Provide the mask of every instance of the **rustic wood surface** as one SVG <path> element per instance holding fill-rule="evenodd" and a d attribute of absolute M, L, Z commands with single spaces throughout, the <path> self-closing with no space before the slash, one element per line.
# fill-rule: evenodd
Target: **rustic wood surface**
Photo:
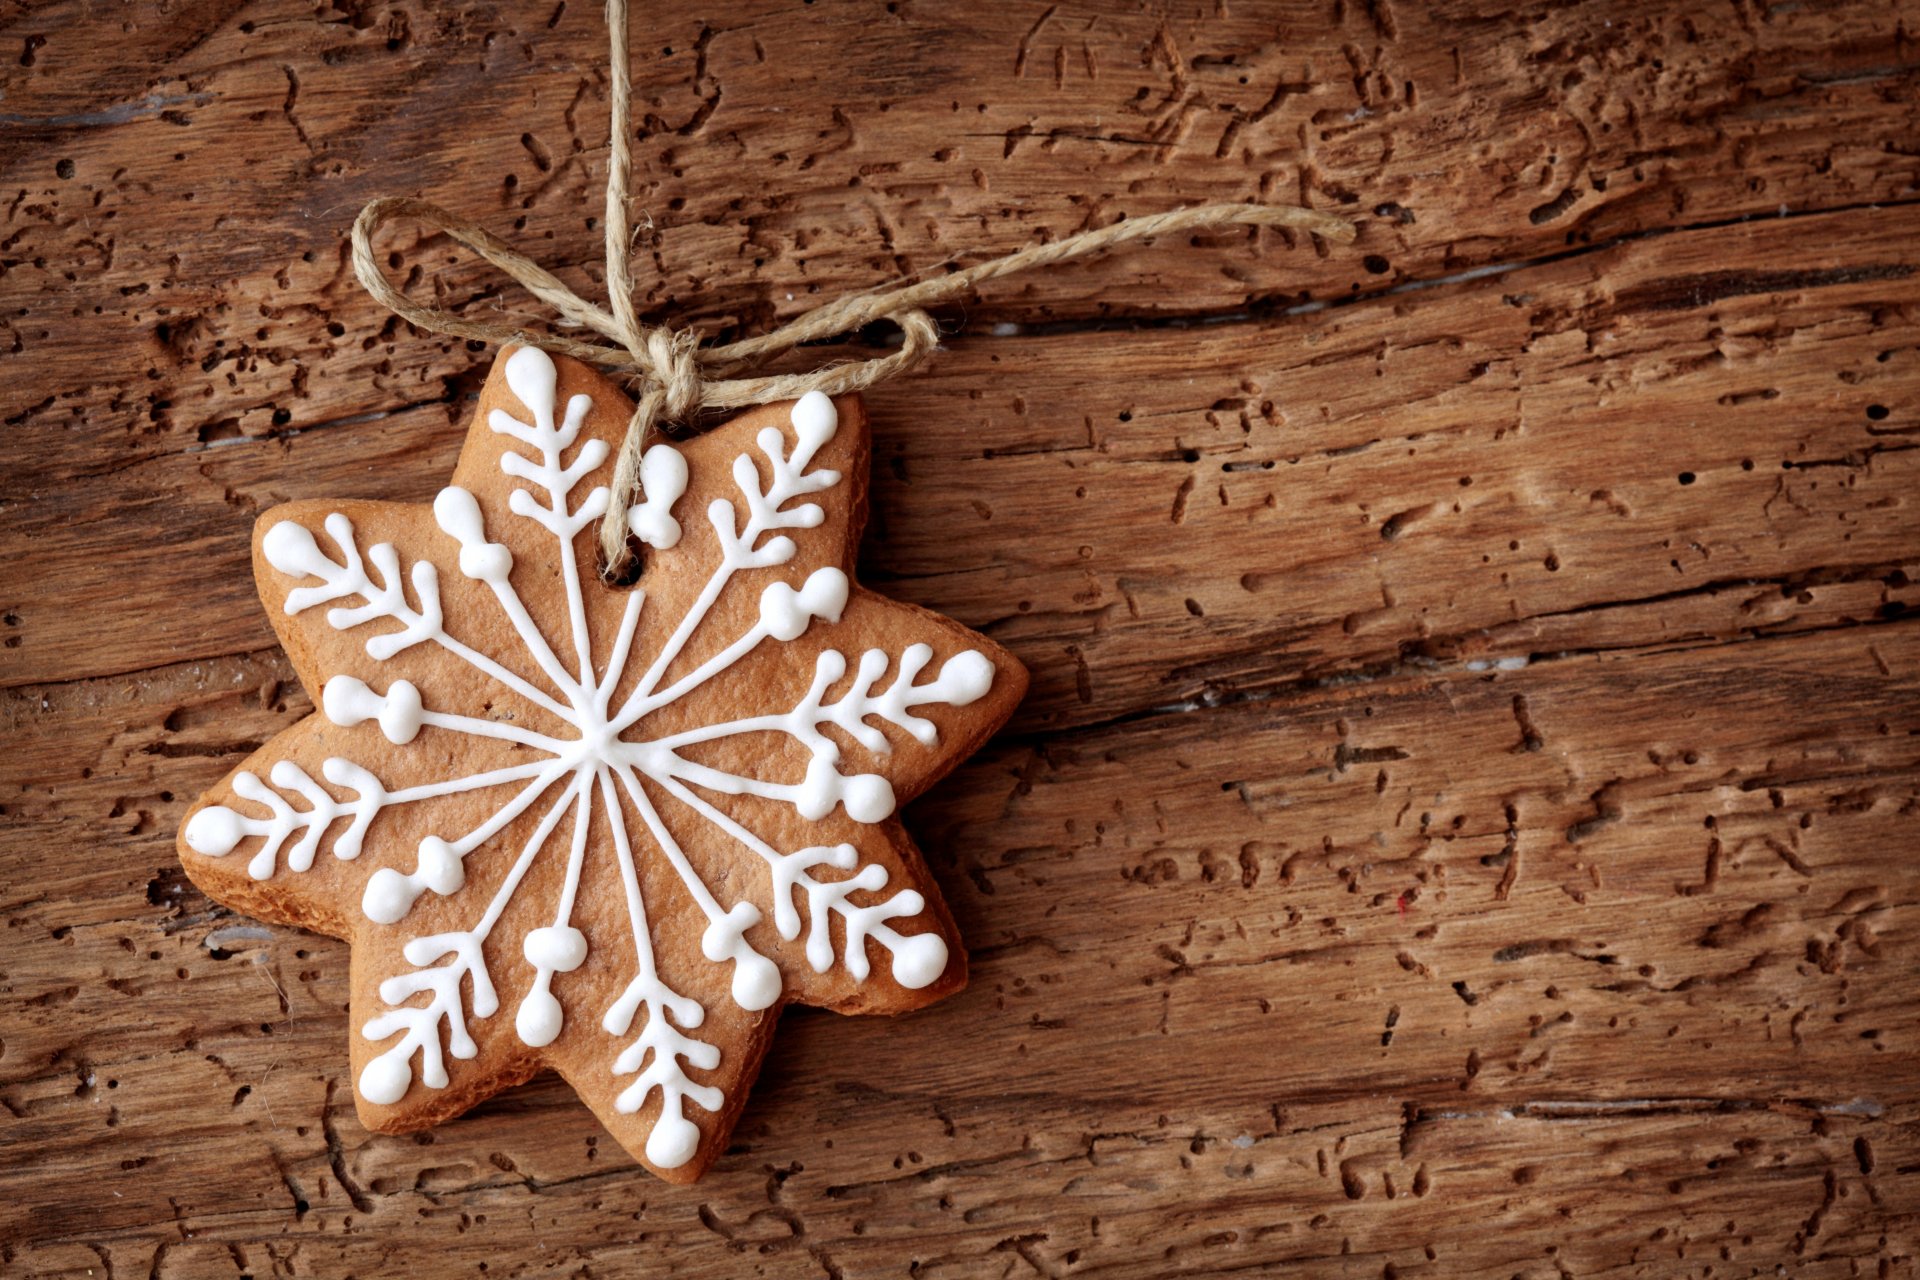
<path fill-rule="evenodd" d="M 1236 232 L 1002 284 L 946 318 L 955 337 L 932 372 L 875 392 L 874 516 L 862 576 L 994 635 L 1033 669 L 1034 693 L 1006 735 L 908 812 L 974 949 L 970 990 L 899 1023 L 791 1012 L 732 1149 L 697 1187 L 668 1188 L 633 1168 L 562 1084 L 540 1079 L 427 1136 L 371 1137 L 355 1121 L 345 1071 L 345 948 L 218 910 L 185 884 L 171 839 L 190 798 L 308 706 L 256 603 L 246 564 L 252 516 L 289 497 L 428 498 L 449 473 L 490 354 L 399 326 L 356 289 L 341 234 L 366 198 L 415 192 L 482 219 L 592 294 L 606 153 L 604 36 L 593 4 L 96 2 L 0 3 L 0 724 L 0 1273 L 28 1276 L 1203 1276 L 1894 1276 L 1920 1273 L 1920 933 L 1914 823 L 1920 808 L 1920 7 L 1904 4 L 1504 7 L 1496 0 L 1174 5 L 848 3 L 649 6 L 634 72 L 644 308 L 726 333 L 904 273 L 1206 198 L 1291 199 L 1362 220 L 1355 247 Z M 398 234 L 386 246 L 419 293 L 488 315 L 526 301 L 451 247 Z"/>

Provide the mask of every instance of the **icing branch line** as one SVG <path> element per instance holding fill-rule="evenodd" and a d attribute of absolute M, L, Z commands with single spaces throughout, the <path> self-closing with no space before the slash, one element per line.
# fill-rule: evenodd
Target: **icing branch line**
<path fill-rule="evenodd" d="M 837 805 L 843 805 L 852 820 L 868 825 L 885 820 L 896 808 L 896 798 L 888 780 L 879 774 L 842 775 L 836 767 L 838 748 L 829 742 L 827 751 L 812 755 L 802 782 L 787 784 L 746 777 L 684 759 L 672 752 L 641 748 L 638 755 L 640 769 L 662 783 L 677 778 L 725 795 L 750 795 L 788 804 L 808 822 L 824 818 Z"/>
<path fill-rule="evenodd" d="M 555 974 L 576 970 L 586 959 L 589 946 L 583 933 L 570 925 L 589 833 L 594 777 L 599 773 L 598 767 L 579 770 L 573 835 L 564 882 L 553 925 L 532 930 L 523 937 L 523 957 L 535 970 L 535 981 L 516 1012 L 516 1029 L 523 1043 L 538 1048 L 554 1042 L 564 1023 L 564 1014 L 550 987 Z"/>
<path fill-rule="evenodd" d="M 514 561 L 511 551 L 503 544 L 486 541 L 483 515 L 473 494 L 456 486 L 448 486 L 435 498 L 434 513 L 438 527 L 460 545 L 459 568 L 465 577 L 488 584 L 526 650 L 557 689 L 578 707 L 579 685 L 566 671 L 509 580 Z"/>
<path fill-rule="evenodd" d="M 807 896 L 810 925 L 805 953 L 814 972 L 827 972 L 835 959 L 828 912 L 840 914 L 845 926 L 843 965 L 855 980 L 864 981 L 871 972 L 864 946 L 869 936 L 892 954 L 891 974 L 904 988 L 919 989 L 933 983 L 946 968 L 949 950 L 938 932 L 901 936 L 885 922 L 917 916 L 925 909 L 924 896 L 909 888 L 874 906 L 858 906 L 848 899 L 853 890 L 877 892 L 885 888 L 889 878 L 885 867 L 868 863 L 849 879 L 821 882 L 810 874 L 815 867 L 828 866 L 847 872 L 858 865 L 858 852 L 851 844 L 809 848 L 785 855 L 677 780 L 669 777 L 661 783 L 675 798 L 768 863 L 772 876 L 776 930 L 789 942 L 801 934 L 801 919 L 792 902 L 796 890 Z"/>
<path fill-rule="evenodd" d="M 601 1025 L 610 1035 L 625 1036 L 642 1005 L 647 1013 L 640 1037 L 620 1054 L 612 1068 L 617 1076 L 638 1072 L 647 1057 L 646 1070 L 616 1098 L 615 1109 L 625 1115 L 637 1111 L 656 1087 L 662 1094 L 661 1113 L 649 1134 L 646 1146 L 647 1158 L 662 1168 L 678 1168 L 694 1155 L 700 1139 L 699 1129 L 683 1113 L 687 1099 L 711 1113 L 725 1102 L 720 1089 L 695 1083 L 686 1074 L 682 1062 L 706 1071 L 720 1065 L 718 1046 L 687 1036 L 672 1023 L 693 1031 L 704 1022 L 704 1007 L 670 988 L 659 978 L 632 851 L 627 839 L 624 814 L 609 771 L 603 768 L 597 771 L 604 807 L 609 817 L 634 941 L 637 972 L 621 996 L 606 1011 Z"/>
<path fill-rule="evenodd" d="M 884 693 L 871 692 L 891 664 L 884 650 L 867 650 L 849 691 L 835 703 L 824 703 L 826 691 L 846 673 L 846 659 L 836 650 L 821 651 L 809 690 L 788 714 L 744 718 L 687 731 L 628 748 L 628 759 L 657 780 L 677 778 L 723 794 L 757 796 L 790 804 L 805 819 L 818 821 L 840 804 L 855 821 L 871 824 L 887 818 L 897 805 L 889 780 L 878 774 L 842 774 L 838 769 L 842 748 L 820 728 L 830 723 L 876 754 L 889 754 L 892 748 L 883 730 L 866 722 L 871 715 L 897 726 L 923 745 L 933 745 L 938 735 L 932 722 L 911 713 L 913 708 L 937 704 L 966 706 L 985 694 L 992 682 L 993 665 L 976 651 L 968 650 L 949 659 L 934 680 L 916 686 L 914 679 L 932 661 L 932 648 L 916 643 L 902 654 L 895 679 Z M 685 759 L 677 749 L 752 732 L 787 734 L 811 753 L 803 780 L 784 784 L 739 775 Z"/>
<path fill-rule="evenodd" d="M 622 761 L 615 765 L 623 784 L 656 843 L 673 868 L 692 899 L 709 921 L 702 935 L 702 953 L 711 963 L 733 962 L 734 970 L 730 991 L 735 1003 L 747 1011 L 757 1011 L 771 1006 L 781 995 L 782 983 L 778 968 L 745 940 L 745 932 L 763 918 L 757 908 L 742 900 L 729 910 L 722 908 L 660 819 L 632 767 Z"/>
<path fill-rule="evenodd" d="M 724 562 L 710 576 L 701 593 L 674 631 L 654 663 L 643 676 L 639 684 L 613 720 L 616 730 L 626 727 L 643 715 L 649 707 L 648 695 L 667 667 L 702 623 L 733 571 Z"/>
<path fill-rule="evenodd" d="M 527 843 L 475 929 L 476 934 L 483 939 L 489 934 L 546 840 L 557 825 L 567 805 L 585 786 L 591 775 L 589 770 L 578 770 L 562 797 L 546 814 Z"/>
<path fill-rule="evenodd" d="M 837 568 L 814 569 L 797 592 L 785 582 L 772 582 L 762 591 L 759 621 L 692 672 L 665 690 L 648 692 L 645 680 L 610 724 L 617 733 L 651 712 L 679 700 L 740 660 L 769 636 L 784 643 L 800 636 L 815 617 L 836 623 L 842 615 L 852 587 L 844 572 Z M 716 598 L 726 581 L 717 575 L 709 583 L 709 589 Z M 711 600 L 702 605 L 696 602 L 702 613 L 711 608 Z"/>
<path fill-rule="evenodd" d="M 913 682 L 934 656 L 930 645 L 915 643 L 902 652 L 895 680 L 884 694 L 873 694 L 872 687 L 887 670 L 891 660 L 882 649 L 863 652 L 853 685 L 840 699 L 827 704 L 825 692 L 847 672 L 846 658 L 836 650 L 823 650 L 818 656 L 812 684 L 800 702 L 787 714 L 763 715 L 709 725 L 653 740 L 649 746 L 672 749 L 751 732 L 782 732 L 814 750 L 834 745 L 818 728 L 830 723 L 876 754 L 890 754 L 891 745 L 883 732 L 866 721 L 874 715 L 904 730 L 923 746 L 935 745 L 939 736 L 932 722 L 910 713 L 915 708 L 931 705 L 967 706 L 989 690 L 993 675 L 992 663 L 976 651 L 968 650 L 948 660 L 934 680 L 917 685 Z"/>
<path fill-rule="evenodd" d="M 629 922 L 635 947 L 637 965 L 641 977 L 655 976 L 655 960 L 644 906 L 631 847 L 628 840 L 623 809 L 609 770 L 603 766 L 596 771 L 603 804 L 609 819 L 625 896 Z M 609 1026 L 610 1031 L 620 1032 Z"/>
<path fill-rule="evenodd" d="M 605 718 L 615 688 L 624 672 L 646 596 L 644 590 L 637 588 L 629 592 L 613 648 L 605 673 L 596 691 L 595 708 L 601 717 Z"/>
<path fill-rule="evenodd" d="M 552 768 L 551 762 L 541 761 L 499 769 L 439 783 L 423 784 L 389 793 L 386 803 L 395 804 L 440 797 L 498 785 L 533 777 Z"/>
<path fill-rule="evenodd" d="M 326 518 L 325 529 L 344 555 L 337 563 L 321 552 L 311 531 L 290 520 L 277 523 L 263 539 L 263 552 L 276 570 L 291 577 L 319 577 L 322 586 L 297 588 L 287 596 L 285 611 L 292 616 L 318 604 L 358 594 L 368 603 L 357 609 L 335 608 L 326 615 L 329 626 L 344 631 L 382 617 L 401 622 L 402 631 L 371 637 L 366 643 L 368 654 L 381 662 L 422 641 L 430 639 L 472 667 L 564 719 L 570 715 L 567 708 L 514 673 L 445 632 L 439 598 L 437 572 L 429 561 L 417 561 L 411 578 L 422 607 L 417 611 L 405 604 L 397 554 L 389 543 L 376 544 L 366 554 L 382 572 L 384 585 L 375 587 L 362 562 L 350 519 L 337 511 Z"/>
<path fill-rule="evenodd" d="M 441 1045 L 440 1026 L 447 1027 L 447 1051 L 462 1060 L 474 1058 L 478 1050 L 468 1031 L 462 1006 L 462 980 L 470 980 L 473 988 L 472 1014 L 487 1018 L 498 1010 L 498 997 L 487 970 L 482 948 L 503 909 L 567 808 L 585 788 L 591 772 L 581 771 L 543 818 L 478 923 L 469 930 L 416 938 L 408 942 L 402 952 L 416 971 L 383 980 L 378 993 L 391 1008 L 366 1022 L 362 1036 L 375 1042 L 403 1032 L 402 1039 L 366 1064 L 357 1083 L 361 1096 L 378 1105 L 392 1105 L 403 1098 L 413 1080 L 412 1058 L 417 1051 L 421 1058 L 420 1079 L 431 1088 L 444 1088 L 448 1082 Z M 424 1007 L 402 1003 L 421 992 L 432 993 Z M 451 956 L 444 965 L 426 967 Z"/>
<path fill-rule="evenodd" d="M 278 761 L 269 774 L 275 786 L 303 797 L 310 807 L 297 811 L 249 770 L 235 776 L 234 793 L 269 810 L 266 818 L 248 817 L 225 805 L 201 808 L 186 825 L 185 838 L 189 847 L 206 857 L 229 855 L 242 839 L 259 836 L 265 841 L 248 864 L 249 876 L 260 881 L 272 877 L 283 842 L 297 829 L 305 832 L 286 859 L 289 871 L 307 871 L 325 831 L 340 817 L 352 818 L 351 824 L 333 841 L 332 851 L 341 861 L 358 858 L 371 820 L 386 807 L 501 785 L 527 777 L 547 766 L 545 762 L 520 766 L 388 792 L 371 772 L 343 758 L 333 757 L 323 762 L 322 773 L 330 783 L 356 792 L 354 800 L 338 801 L 291 760 Z"/>
<path fill-rule="evenodd" d="M 493 738 L 537 748 L 555 754 L 561 754 L 574 748 L 576 744 L 498 722 L 455 714 L 426 711 L 421 718 L 425 726 L 438 727 L 474 736 Z"/>
<path fill-rule="evenodd" d="M 357 792 L 356 800 L 342 804 L 317 785 L 302 767 L 289 760 L 277 761 L 269 773 L 274 786 L 304 797 L 310 808 L 298 811 L 250 770 L 236 774 L 231 785 L 236 796 L 268 809 L 268 818 L 251 818 L 226 805 L 209 806 L 196 812 L 183 830 L 187 845 L 204 856 L 224 857 L 245 838 L 262 837 L 263 843 L 248 862 L 248 876 L 257 881 L 273 876 L 281 847 L 296 830 L 303 833 L 287 857 L 288 869 L 300 873 L 310 868 L 323 834 L 339 816 L 353 815 L 353 823 L 332 845 L 335 857 L 348 861 L 359 855 L 367 825 L 390 797 L 371 772 L 338 757 L 322 765 L 328 780 Z"/>
<path fill-rule="evenodd" d="M 463 858 L 475 850 L 517 817 L 566 772 L 565 763 L 557 761 L 542 762 L 541 771 L 508 805 L 504 806 L 458 841 L 451 842 L 450 849 Z"/>
<path fill-rule="evenodd" d="M 445 648 L 471 665 L 563 719 L 569 718 L 568 710 L 552 698 L 488 657 L 471 649 L 463 643 L 451 637 L 435 637 Z"/>
<path fill-rule="evenodd" d="M 505 374 L 509 387 L 535 419 L 531 426 L 498 409 L 489 414 L 489 426 L 540 451 L 538 464 L 512 451 L 503 451 L 498 464 L 506 474 L 538 484 L 546 490 L 550 500 L 543 506 L 526 490 L 516 489 L 508 499 L 511 511 L 542 524 L 558 540 L 563 580 L 567 590 L 570 623 L 579 666 L 578 689 L 583 693 L 593 687 L 591 646 L 573 538 L 608 509 L 609 490 L 603 486 L 593 488 L 576 509 L 567 507 L 569 496 L 580 480 L 604 462 L 610 449 L 604 441 L 590 438 L 580 446 L 571 465 L 563 463 L 563 452 L 577 440 L 592 399 L 582 394 L 569 398 L 562 423 L 556 428 L 557 371 L 550 357 L 536 348 L 526 346 L 507 359 Z"/>
<path fill-rule="evenodd" d="M 419 844 L 414 872 L 404 874 L 388 867 L 376 870 L 363 892 L 362 913 L 378 924 L 395 924 L 409 912 L 422 891 L 429 889 L 442 896 L 450 896 L 465 885 L 464 859 L 533 804 L 567 769 L 566 762 L 549 760 L 498 772 L 521 777 L 537 770 L 532 782 L 508 803 L 460 840 L 450 842 L 430 834 Z"/>
<path fill-rule="evenodd" d="M 557 739 L 502 722 L 425 709 L 417 688 L 406 680 L 393 681 L 385 695 L 378 694 L 356 677 L 337 675 L 329 679 L 323 689 L 322 710 L 330 722 L 341 727 L 354 727 L 368 720 L 377 720 L 385 736 L 397 746 L 410 743 L 422 727 L 437 727 L 462 734 L 508 741 L 561 756 L 577 749 L 577 742 Z"/>
<path fill-rule="evenodd" d="M 445 1088 L 449 1080 L 441 1047 L 440 1026 L 447 1026 L 447 1050 L 464 1061 L 475 1057 L 478 1049 L 467 1029 L 462 1003 L 462 981 L 472 982 L 471 1012 L 477 1017 L 489 1017 L 498 1010 L 498 998 L 487 970 L 479 939 L 470 933 L 450 933 L 410 940 L 403 953 L 417 971 L 385 979 L 378 990 L 382 1000 L 394 1008 L 369 1020 L 361 1030 L 367 1040 L 380 1041 L 404 1031 L 402 1039 L 366 1064 L 357 1081 L 358 1094 L 375 1105 L 391 1105 L 403 1099 L 414 1077 L 411 1059 L 417 1051 L 421 1058 L 420 1079 L 431 1088 Z M 424 991 L 432 995 L 426 1006 L 406 1006 L 403 1002 Z M 435 961 L 450 957 L 446 963 L 428 969 Z"/>
<path fill-rule="evenodd" d="M 798 551 L 792 539 L 781 534 L 758 547 L 759 538 L 775 530 L 818 528 L 825 514 L 814 502 L 783 511 L 786 502 L 835 486 L 842 477 L 833 469 L 806 470 L 816 453 L 837 432 L 837 411 L 826 395 L 806 395 L 789 413 L 798 438 L 792 454 L 787 455 L 783 433 L 773 427 L 761 431 L 756 442 L 769 460 L 773 481 L 763 492 L 757 467 L 745 453 L 735 458 L 733 477 L 749 509 L 745 527 L 736 531 L 737 510 L 729 500 L 716 498 L 707 511 L 722 550 L 721 561 L 612 724 L 616 731 L 689 691 L 742 657 L 770 633 L 785 641 L 797 637 L 806 620 L 793 627 L 796 606 L 806 607 L 809 616 L 828 616 L 837 621 L 846 599 L 847 585 L 843 571 L 817 570 L 798 594 L 783 582 L 762 595 L 761 622 L 693 674 L 658 697 L 652 696 L 665 673 L 701 625 L 733 575 L 741 569 L 772 567 L 789 562 Z"/>

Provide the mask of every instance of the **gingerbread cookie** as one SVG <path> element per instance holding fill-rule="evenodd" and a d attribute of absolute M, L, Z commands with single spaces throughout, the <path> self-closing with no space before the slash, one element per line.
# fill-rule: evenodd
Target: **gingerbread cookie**
<path fill-rule="evenodd" d="M 672 1181 L 695 1180 L 724 1147 L 787 1000 L 854 1013 L 901 1013 L 964 986 L 967 963 L 951 918 L 895 812 L 999 728 L 1024 694 L 1027 673 L 1003 649 L 950 621 L 858 588 L 850 577 L 866 506 L 867 430 L 857 396 L 764 406 L 689 441 L 650 448 L 629 526 L 649 550 L 634 589 L 608 589 L 595 574 L 594 531 L 632 405 L 616 385 L 583 364 L 523 346 L 496 361 L 450 486 L 429 506 L 360 501 L 291 502 L 260 518 L 253 552 L 260 595 L 317 711 L 274 738 L 196 803 L 179 836 L 185 870 L 208 895 L 249 914 L 342 937 L 352 945 L 351 1057 L 359 1115 L 371 1130 L 407 1131 L 438 1123 L 548 1066 L 561 1073 L 633 1156 Z"/>

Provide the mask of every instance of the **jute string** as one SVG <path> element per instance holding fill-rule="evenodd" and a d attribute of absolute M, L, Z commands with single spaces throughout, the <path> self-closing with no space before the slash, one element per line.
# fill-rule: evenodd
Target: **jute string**
<path fill-rule="evenodd" d="M 642 323 L 634 310 L 628 203 L 631 168 L 626 0 L 607 0 L 611 71 L 611 148 L 606 197 L 605 252 L 610 311 L 583 300 L 558 278 L 475 223 L 425 201 L 402 197 L 379 197 L 365 206 L 351 230 L 352 260 L 357 278 L 372 296 L 403 320 L 429 331 L 496 344 L 521 342 L 637 377 L 638 398 L 616 461 L 611 500 L 599 531 L 601 572 L 609 581 L 630 579 L 633 567 L 627 523 L 628 508 L 639 500 L 639 463 L 663 423 L 685 423 L 703 409 L 727 409 L 794 399 L 816 389 L 831 396 L 866 389 L 920 365 L 938 346 L 938 331 L 926 309 L 962 296 L 983 282 L 1162 235 L 1243 225 L 1288 228 L 1343 242 L 1354 239 L 1354 227 L 1343 219 L 1293 206 L 1227 202 L 1143 216 L 1032 247 L 930 279 L 848 296 L 812 309 L 769 333 L 718 345 L 703 345 L 696 331 Z M 420 305 L 391 283 L 373 256 L 372 237 L 386 222 L 413 219 L 453 238 L 518 282 L 571 326 L 603 335 L 611 344 L 468 320 L 453 312 Z M 893 323 L 902 333 L 901 347 L 893 354 L 781 375 L 755 372 L 801 345 L 850 334 L 879 319 Z"/>

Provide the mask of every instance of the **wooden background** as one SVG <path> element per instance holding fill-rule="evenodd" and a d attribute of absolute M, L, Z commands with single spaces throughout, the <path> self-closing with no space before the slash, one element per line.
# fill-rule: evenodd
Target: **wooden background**
<path fill-rule="evenodd" d="M 973 946 L 976 980 L 963 996 L 898 1024 L 792 1012 L 732 1150 L 699 1186 L 675 1190 L 635 1170 L 556 1080 L 539 1080 L 428 1136 L 369 1137 L 349 1103 L 344 947 L 217 910 L 183 881 L 172 833 L 192 795 L 308 707 L 253 598 L 246 533 L 263 506 L 304 495 L 427 499 L 450 470 L 488 354 L 398 325 L 352 283 L 342 234 L 366 198 L 416 192 L 473 215 L 596 294 L 607 81 L 593 3 L 0 2 L 0 781 L 0 1271 L 11 1276 L 1176 1276 L 1902 1276 L 1920 1271 L 1920 926 L 1915 838 L 1920 789 L 1920 9 L 1913 4 L 1205 3 L 1122 10 L 1071 4 L 649 4 L 635 47 L 640 272 L 647 314 L 737 332 L 903 273 L 1204 199 L 1272 197 L 1356 216 L 1355 247 L 1235 232 L 997 285 L 960 312 L 934 371 L 879 390 L 869 582 L 988 631 L 1033 668 L 1035 692 L 1006 735 L 909 813 Z M 391 239 L 416 292 L 489 316 L 525 299 L 450 246 Z"/>

